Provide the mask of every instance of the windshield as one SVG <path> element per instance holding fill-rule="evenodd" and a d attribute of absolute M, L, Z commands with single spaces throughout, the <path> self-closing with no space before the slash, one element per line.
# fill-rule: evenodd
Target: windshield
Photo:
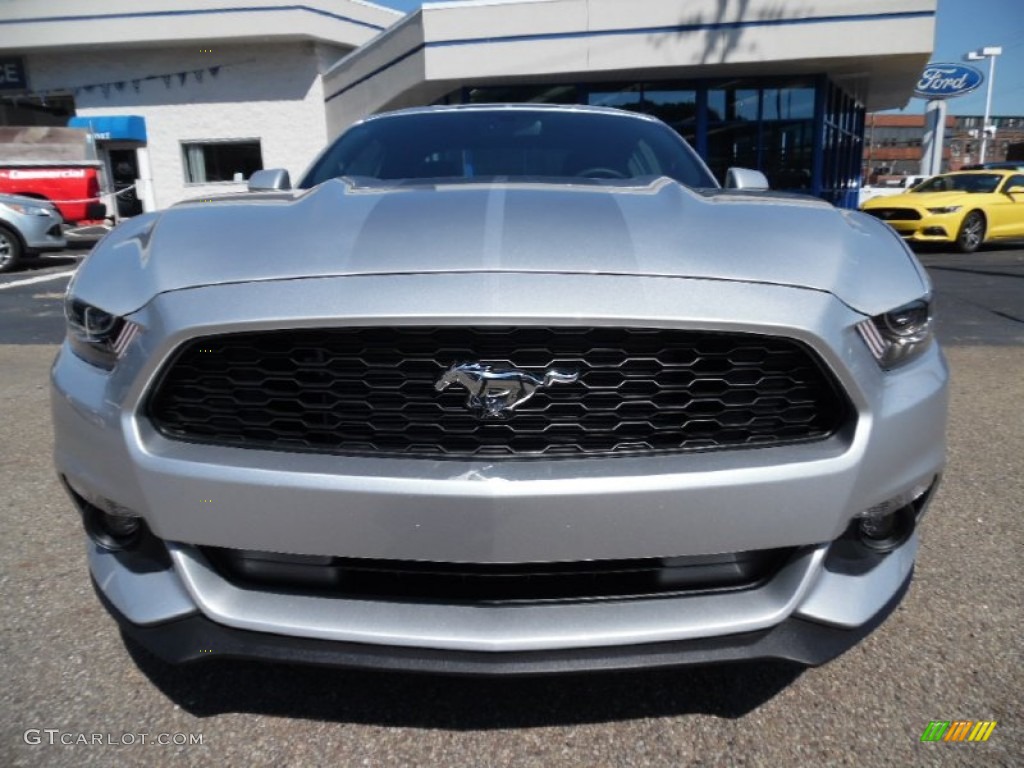
<path fill-rule="evenodd" d="M 972 173 L 966 174 L 938 176 L 932 178 L 913 189 L 915 193 L 956 191 L 971 193 L 993 193 L 1002 179 L 1002 175 L 994 174 L 981 174 Z"/>
<path fill-rule="evenodd" d="M 490 110 L 459 110 L 393 115 L 369 120 L 348 130 L 321 156 L 299 186 L 306 189 L 340 175 L 386 180 L 425 179 L 467 179 L 483 177 L 535 178 L 539 177 L 621 179 L 667 176 L 688 186 L 702 188 L 718 186 L 693 151 L 673 130 L 658 122 L 611 114 L 506 108 Z"/>

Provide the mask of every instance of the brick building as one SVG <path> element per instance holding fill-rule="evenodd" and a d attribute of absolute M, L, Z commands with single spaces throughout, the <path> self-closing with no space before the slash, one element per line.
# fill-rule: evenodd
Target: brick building
<path fill-rule="evenodd" d="M 863 177 L 866 182 L 873 182 L 880 177 L 919 174 L 925 125 L 924 115 L 870 113 L 866 116 L 863 161 Z M 943 153 L 943 170 L 958 170 L 962 167 L 979 162 L 982 116 L 951 116 L 946 117 L 946 129 Z M 996 127 L 995 137 L 989 139 L 986 157 L 987 162 L 1006 161 L 1008 151 L 1012 145 L 1024 142 L 1024 117 L 996 116 L 989 119 Z"/>

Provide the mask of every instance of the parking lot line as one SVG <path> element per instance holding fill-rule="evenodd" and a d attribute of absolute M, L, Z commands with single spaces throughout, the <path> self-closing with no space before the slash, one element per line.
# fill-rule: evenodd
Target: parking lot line
<path fill-rule="evenodd" d="M 0 290 L 18 287 L 52 280 L 73 275 L 75 270 L 38 276 L 14 282 L 0 284 Z"/>

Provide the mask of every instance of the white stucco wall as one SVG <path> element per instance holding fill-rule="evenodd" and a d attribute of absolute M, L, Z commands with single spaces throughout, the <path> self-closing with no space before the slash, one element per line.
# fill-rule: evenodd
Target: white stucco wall
<path fill-rule="evenodd" d="M 356 47 L 403 17 L 401 12 L 359 0 L 305 0 L 300 3 L 285 3 L 275 0 L 3 0 L 0 4 L 0 21 L 4 22 L 0 42 L 0 51 L 20 54 L 43 49 L 64 50 L 144 44 L 160 47 L 179 44 L 246 41 L 258 45 L 272 40 L 299 39 Z"/>
<path fill-rule="evenodd" d="M 159 209 L 184 199 L 244 189 L 244 184 L 228 182 L 202 185 L 186 184 L 182 142 L 223 139 L 259 139 L 265 168 L 284 167 L 296 178 L 327 141 L 321 73 L 340 51 L 298 41 L 271 45 L 214 45 L 211 53 L 202 52 L 196 46 L 154 49 L 116 49 L 105 52 L 90 50 L 67 53 L 38 53 L 28 56 L 28 66 L 36 89 L 72 88 L 98 83 L 125 82 L 124 88 L 79 90 L 75 97 L 77 115 L 83 116 L 133 114 L 145 117 L 156 204 Z M 184 84 L 174 75 L 167 86 L 162 79 L 141 81 L 136 92 L 131 79 L 188 71 Z M 207 71 L 213 66 L 221 66 L 215 78 Z M 202 83 L 196 80 L 193 70 L 203 71 Z"/>

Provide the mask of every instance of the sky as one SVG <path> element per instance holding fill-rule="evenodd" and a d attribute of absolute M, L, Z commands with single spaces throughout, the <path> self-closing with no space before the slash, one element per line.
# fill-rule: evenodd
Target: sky
<path fill-rule="evenodd" d="M 933 62 L 961 62 L 965 53 L 986 46 L 1003 46 L 1004 53 L 996 59 L 992 111 L 992 115 L 1011 116 L 1024 116 L 1024 0 L 938 0 L 938 8 Z M 947 106 L 951 114 L 968 115 L 982 115 L 985 109 L 985 84 L 969 95 L 950 99 Z M 414 10 L 423 4 L 418 0 L 373 0 L 378 4 L 406 11 Z M 925 102 L 913 98 L 904 110 L 909 113 L 923 113 Z M 970 63 L 988 76 L 988 61 Z"/>
<path fill-rule="evenodd" d="M 931 61 L 938 63 L 955 62 L 966 63 L 979 69 L 988 78 L 988 61 L 963 62 L 963 54 L 987 46 L 1002 46 L 1003 54 L 996 58 L 994 85 L 992 100 L 992 114 L 1003 116 L 1024 116 L 1024 0 L 938 0 L 935 47 Z M 982 84 L 977 90 L 964 96 L 949 99 L 947 106 L 951 114 L 966 115 L 983 115 L 985 106 L 986 84 Z M 905 111 L 912 114 L 924 112 L 924 100 L 912 99 Z"/>

